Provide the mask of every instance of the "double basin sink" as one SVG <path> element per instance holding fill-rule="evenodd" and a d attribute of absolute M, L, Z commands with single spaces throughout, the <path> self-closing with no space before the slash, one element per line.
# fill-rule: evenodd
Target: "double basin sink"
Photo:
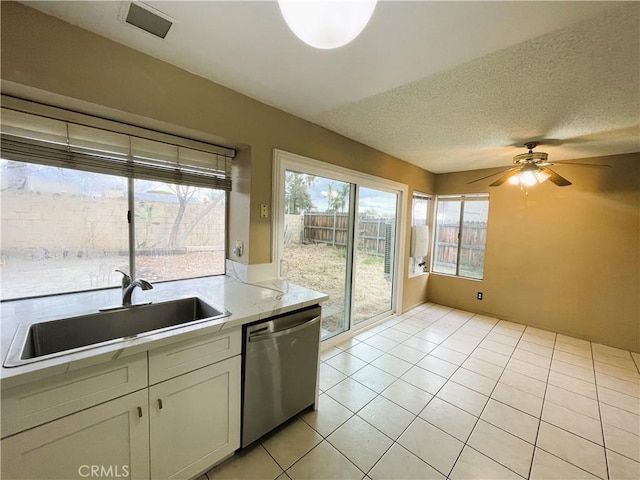
<path fill-rule="evenodd" d="M 231 315 L 224 309 L 210 304 L 197 297 L 189 297 L 180 299 L 143 305 L 137 305 L 91 314 L 19 326 L 4 364 L 5 367 L 13 367 L 70 354 L 136 337 L 153 334 L 196 323 L 214 320 Z"/>

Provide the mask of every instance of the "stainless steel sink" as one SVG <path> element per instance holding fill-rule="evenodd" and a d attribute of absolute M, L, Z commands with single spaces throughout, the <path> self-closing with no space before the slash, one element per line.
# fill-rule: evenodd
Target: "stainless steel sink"
<path fill-rule="evenodd" d="M 219 306 L 213 306 L 197 297 L 191 297 L 175 300 L 129 307 L 86 315 L 67 318 L 28 325 L 20 325 L 4 363 L 4 367 L 13 367 L 77 352 L 120 341 L 124 339 L 152 334 L 195 323 L 209 321 L 227 316 L 231 314 Z"/>

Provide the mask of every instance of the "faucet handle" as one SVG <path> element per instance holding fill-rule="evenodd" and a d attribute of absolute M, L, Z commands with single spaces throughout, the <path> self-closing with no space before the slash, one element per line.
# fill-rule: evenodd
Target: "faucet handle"
<path fill-rule="evenodd" d="M 127 287 L 131 284 L 132 280 L 130 276 L 122 270 L 116 269 L 115 272 L 118 272 L 122 274 L 123 275 L 122 282 L 122 288 L 126 288 Z"/>

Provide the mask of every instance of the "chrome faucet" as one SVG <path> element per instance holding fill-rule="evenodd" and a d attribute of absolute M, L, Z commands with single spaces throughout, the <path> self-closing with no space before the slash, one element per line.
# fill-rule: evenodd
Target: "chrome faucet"
<path fill-rule="evenodd" d="M 130 276 L 124 272 L 120 270 L 115 270 L 123 275 L 122 284 L 122 306 L 131 306 L 133 302 L 131 302 L 133 291 L 136 287 L 140 287 L 142 290 L 146 290 L 153 289 L 153 285 L 146 280 L 140 279 L 132 280 Z"/>
<path fill-rule="evenodd" d="M 130 276 L 122 270 L 116 269 L 115 272 L 119 272 L 123 275 L 121 284 L 122 292 L 123 296 L 126 288 L 130 285 L 132 280 Z"/>

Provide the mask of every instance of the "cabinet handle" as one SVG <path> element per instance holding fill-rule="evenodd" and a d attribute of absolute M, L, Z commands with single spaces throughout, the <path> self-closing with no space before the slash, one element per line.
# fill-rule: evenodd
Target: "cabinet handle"
<path fill-rule="evenodd" d="M 161 409 L 163 408 L 163 404 L 162 399 L 158 399 L 158 408 Z"/>
<path fill-rule="evenodd" d="M 143 414 L 142 408 L 139 405 L 137 408 L 138 417 L 141 418 L 142 418 Z"/>

